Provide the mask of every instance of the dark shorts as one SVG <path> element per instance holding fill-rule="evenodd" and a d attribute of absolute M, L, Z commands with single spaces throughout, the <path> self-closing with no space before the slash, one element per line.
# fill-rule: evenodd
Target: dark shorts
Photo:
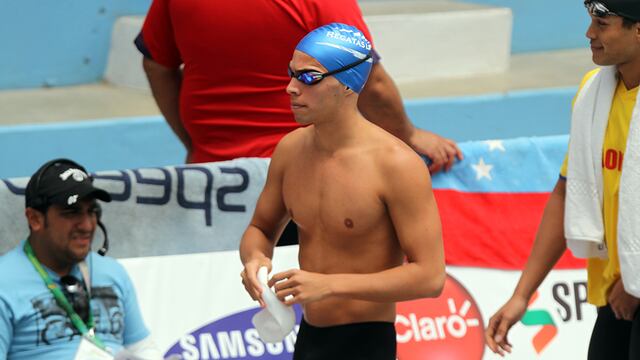
<path fill-rule="evenodd" d="M 588 360 L 636 360 L 640 359 L 640 309 L 635 312 L 634 321 L 618 320 L 609 305 L 598 308 L 598 314 L 589 345 Z"/>
<path fill-rule="evenodd" d="M 387 322 L 369 322 L 349 324 L 327 327 L 315 327 L 307 323 L 303 317 L 297 337 L 293 360 L 360 360 L 396 360 L 396 331 L 393 323 Z"/>
<path fill-rule="evenodd" d="M 292 221 L 290 221 L 285 228 L 278 241 L 276 246 L 281 246 L 296 245 L 299 243 L 298 238 L 298 234 L 297 225 Z"/>

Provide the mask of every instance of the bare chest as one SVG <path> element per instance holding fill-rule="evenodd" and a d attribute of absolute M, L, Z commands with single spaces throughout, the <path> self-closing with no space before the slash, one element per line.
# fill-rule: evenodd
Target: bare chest
<path fill-rule="evenodd" d="M 340 239 L 347 237 L 365 236 L 388 221 L 383 201 L 380 195 L 381 180 L 373 165 L 362 161 L 354 160 L 350 161 L 332 161 L 313 163 L 299 162 L 290 167 L 285 174 L 283 182 L 283 194 L 285 204 L 292 218 L 298 226 L 302 233 L 314 237 L 320 234 L 325 237 Z"/>

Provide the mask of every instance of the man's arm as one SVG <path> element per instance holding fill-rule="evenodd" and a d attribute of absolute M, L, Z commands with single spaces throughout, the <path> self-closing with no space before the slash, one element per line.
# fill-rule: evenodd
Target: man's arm
<path fill-rule="evenodd" d="M 386 158 L 383 170 L 387 180 L 383 199 L 386 205 L 401 247 L 406 257 L 407 264 L 372 275 L 370 279 L 357 279 L 358 275 L 345 275 L 336 282 L 335 290 L 337 295 L 372 301 L 404 301 L 418 298 L 439 296 L 443 288 L 446 276 L 440 217 L 433 193 L 429 172 L 420 158 L 414 154 L 407 151 L 401 151 Z"/>
<path fill-rule="evenodd" d="M 252 220 L 243 235 L 240 245 L 240 255 L 244 268 L 241 274 L 242 280 L 246 290 L 254 300 L 258 300 L 263 307 L 264 305 L 261 296 L 262 289 L 257 278 L 257 272 L 260 267 L 265 266 L 270 270 L 274 247 L 289 219 L 283 199 L 282 185 L 284 168 L 288 160 L 287 153 L 291 152 L 291 138 L 297 136 L 299 130 L 284 137 L 277 146 L 272 156 L 265 185 L 258 199 Z"/>
<path fill-rule="evenodd" d="M 153 340 L 143 318 L 137 296 L 135 287 L 126 270 L 120 263 L 115 262 L 114 267 L 110 268 L 106 268 L 102 271 L 112 274 L 115 281 L 114 286 L 120 288 L 122 292 L 121 300 L 123 305 L 124 323 L 122 338 L 124 349 L 122 352 L 117 354 L 116 359 L 124 358 L 133 355 L 135 359 L 146 360 L 155 360 L 162 359 L 162 353 Z"/>
<path fill-rule="evenodd" d="M 190 137 L 183 125 L 180 116 L 180 108 L 179 103 L 182 80 L 182 70 L 179 68 L 172 68 L 166 67 L 144 56 L 143 59 L 143 67 L 147 76 L 154 98 L 162 114 L 171 128 L 185 147 L 187 151 L 187 163 L 190 159 L 192 145 Z"/>
<path fill-rule="evenodd" d="M 566 241 L 564 235 L 564 211 L 566 184 L 566 180 L 561 178 L 556 184 L 547 203 L 536 237 L 532 250 L 520 279 L 512 296 L 505 305 L 493 315 L 485 332 L 485 339 L 491 350 L 502 355 L 505 351 L 510 352 L 511 346 L 507 339 L 508 332 L 513 325 L 522 318 L 530 298 L 549 272 L 560 258 L 566 249 Z"/>
<path fill-rule="evenodd" d="M 284 299 L 290 295 L 296 295 L 284 302 L 288 304 L 312 302 L 330 296 L 334 296 L 378 302 L 394 302 L 426 297 L 437 297 L 441 293 L 445 279 L 445 266 L 439 214 L 431 188 L 429 172 L 420 158 L 414 152 L 404 149 L 385 160 L 384 171 L 387 182 L 383 197 L 400 244 L 408 263 L 381 272 L 366 274 L 319 274 L 296 270 L 292 270 L 274 275 L 270 281 L 270 285 L 274 285 L 279 298 Z"/>
<path fill-rule="evenodd" d="M 6 358 L 13 338 L 13 332 L 12 319 L 13 315 L 9 307 L 6 303 L 5 300 L 0 298 L 0 358 Z"/>
<path fill-rule="evenodd" d="M 429 171 L 436 172 L 443 167 L 447 170 L 452 167 L 456 157 L 461 161 L 463 156 L 461 151 L 453 141 L 439 136 L 431 132 L 415 128 L 406 114 L 399 91 L 391 78 L 380 63 L 374 63 L 369 79 L 359 97 L 358 106 L 365 118 L 383 128 L 409 145 L 416 151 L 429 157 L 432 161 L 429 167 Z"/>

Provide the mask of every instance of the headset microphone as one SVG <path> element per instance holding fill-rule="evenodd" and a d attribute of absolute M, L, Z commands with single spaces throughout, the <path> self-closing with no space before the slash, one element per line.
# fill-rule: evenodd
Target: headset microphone
<path fill-rule="evenodd" d="M 103 256 L 108 252 L 109 247 L 107 230 L 101 220 L 102 211 L 102 207 L 98 204 L 96 202 L 96 210 L 97 224 L 100 228 L 103 233 L 104 237 L 103 243 L 102 247 L 96 252 L 100 255 Z"/>
<path fill-rule="evenodd" d="M 101 221 L 98 221 L 97 224 L 99 226 L 102 231 L 104 235 L 104 239 L 102 247 L 96 252 L 103 257 L 108 251 L 109 247 L 107 231 L 104 225 Z"/>

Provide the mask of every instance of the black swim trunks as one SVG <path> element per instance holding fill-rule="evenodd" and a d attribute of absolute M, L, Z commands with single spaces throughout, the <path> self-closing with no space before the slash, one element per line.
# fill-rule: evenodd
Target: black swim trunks
<path fill-rule="evenodd" d="M 316 327 L 309 324 L 302 318 L 296 342 L 293 360 L 377 360 L 396 360 L 396 331 L 393 323 L 387 322 L 369 322 L 349 324 L 327 327 Z"/>

